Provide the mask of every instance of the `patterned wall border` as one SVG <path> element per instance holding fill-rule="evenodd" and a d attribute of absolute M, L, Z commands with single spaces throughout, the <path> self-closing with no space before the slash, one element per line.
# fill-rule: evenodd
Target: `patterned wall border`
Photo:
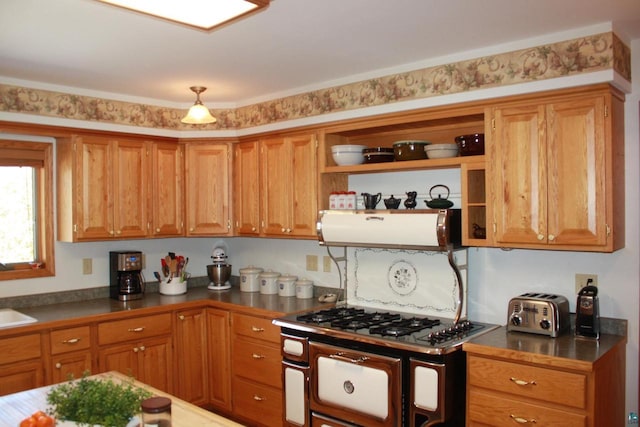
<path fill-rule="evenodd" d="M 180 119 L 186 111 L 176 109 L 6 85 L 0 85 L 0 111 L 24 113 L 61 118 L 154 128 L 181 130 L 211 130 L 238 129 L 403 101 L 432 97 L 469 91 L 613 69 L 627 80 L 631 82 L 631 50 L 612 31 L 590 36 L 510 52 L 431 67 L 318 90 L 233 109 L 212 109 L 212 114 L 219 119 L 215 124 L 199 126 L 181 124 Z"/>

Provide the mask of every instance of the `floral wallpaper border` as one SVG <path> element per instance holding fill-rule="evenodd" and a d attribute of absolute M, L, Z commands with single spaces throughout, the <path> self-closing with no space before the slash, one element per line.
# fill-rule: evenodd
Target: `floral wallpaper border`
<path fill-rule="evenodd" d="M 279 122 L 403 101 L 432 97 L 494 87 L 613 69 L 628 81 L 631 81 L 631 50 L 612 31 L 576 39 L 421 69 L 318 90 L 233 109 L 210 109 L 218 121 L 213 125 L 186 125 L 179 122 L 186 110 L 176 109 L 6 85 L 0 85 L 0 111 L 25 113 L 53 117 L 153 128 L 180 130 L 215 130 L 247 128 Z"/>

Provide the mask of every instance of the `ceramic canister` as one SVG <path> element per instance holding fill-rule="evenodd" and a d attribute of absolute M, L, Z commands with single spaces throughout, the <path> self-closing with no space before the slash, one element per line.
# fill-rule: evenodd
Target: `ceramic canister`
<path fill-rule="evenodd" d="M 252 266 L 248 266 L 250 267 L 243 268 L 239 270 L 240 276 L 240 290 L 243 292 L 260 292 L 260 287 L 259 274 L 263 272 L 262 268 Z"/>
<path fill-rule="evenodd" d="M 296 276 L 286 274 L 279 277 L 278 282 L 278 292 L 279 296 L 286 297 L 296 296 L 296 288 L 295 283 L 298 277 Z"/>
<path fill-rule="evenodd" d="M 306 279 L 301 279 L 295 282 L 296 292 L 296 297 L 300 299 L 308 299 L 313 298 L 313 281 Z"/>
<path fill-rule="evenodd" d="M 278 279 L 280 275 L 279 273 L 268 270 L 270 271 L 263 272 L 259 274 L 260 288 L 260 294 L 278 294 Z"/>

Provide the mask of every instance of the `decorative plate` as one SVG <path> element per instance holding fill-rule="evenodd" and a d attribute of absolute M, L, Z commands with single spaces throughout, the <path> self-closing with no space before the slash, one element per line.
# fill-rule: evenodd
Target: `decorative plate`
<path fill-rule="evenodd" d="M 401 295 L 407 295 L 414 291 L 418 282 L 418 277 L 416 268 L 410 263 L 403 260 L 401 260 L 394 263 L 389 267 L 388 274 L 388 284 L 393 291 Z"/>

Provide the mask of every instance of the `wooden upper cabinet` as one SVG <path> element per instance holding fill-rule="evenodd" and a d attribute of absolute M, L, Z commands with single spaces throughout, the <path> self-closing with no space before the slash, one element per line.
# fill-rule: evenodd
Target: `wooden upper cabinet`
<path fill-rule="evenodd" d="M 149 211 L 147 202 L 149 193 L 148 180 L 148 160 L 149 144 L 144 141 L 134 141 L 118 139 L 112 142 L 112 148 L 114 152 L 113 187 L 113 201 L 114 233 L 117 238 L 139 238 L 146 237 L 149 218 Z"/>
<path fill-rule="evenodd" d="M 148 191 L 147 168 L 148 143 L 144 141 L 117 139 L 98 136 L 75 136 L 57 141 L 58 167 L 58 191 L 62 194 L 70 191 L 71 196 L 62 198 L 63 202 L 58 204 L 58 239 L 65 241 L 86 241 L 119 238 L 138 238 L 147 236 L 148 209 L 147 204 Z"/>
<path fill-rule="evenodd" d="M 186 236 L 221 235 L 229 235 L 231 231 L 229 193 L 230 147 L 225 143 L 189 143 L 185 145 L 186 155 L 185 169 L 186 181 L 186 215 L 187 221 Z"/>
<path fill-rule="evenodd" d="M 155 237 L 178 236 L 183 234 L 184 218 L 184 149 L 182 145 L 168 142 L 153 143 L 151 167 L 151 215 L 150 234 Z"/>
<path fill-rule="evenodd" d="M 235 233 L 239 235 L 250 235 L 257 236 L 260 231 L 260 216 L 259 151 L 258 140 L 234 144 L 234 199 Z"/>
<path fill-rule="evenodd" d="M 615 130 L 619 125 L 622 100 L 607 90 L 550 99 L 536 103 L 518 102 L 496 106 L 492 111 L 494 125 L 488 143 L 488 150 L 493 161 L 488 163 L 494 212 L 495 243 L 499 246 L 585 250 L 598 251 L 612 251 L 624 246 L 624 180 L 622 162 L 624 147 L 622 137 Z"/>
<path fill-rule="evenodd" d="M 261 218 L 262 234 L 269 236 L 284 236 L 307 237 L 316 238 L 315 225 L 317 214 L 317 148 L 315 133 L 296 136 L 289 136 L 262 140 L 260 145 L 261 165 L 261 187 L 262 201 Z"/>

